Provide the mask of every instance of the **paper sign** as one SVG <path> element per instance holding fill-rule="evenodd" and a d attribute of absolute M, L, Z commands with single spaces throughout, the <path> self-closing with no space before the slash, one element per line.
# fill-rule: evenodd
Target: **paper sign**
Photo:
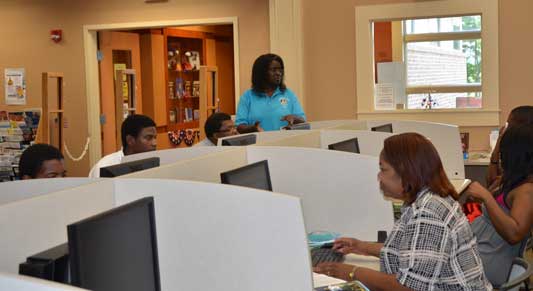
<path fill-rule="evenodd" d="M 21 68 L 5 68 L 5 78 L 4 82 L 5 92 L 5 101 L 6 105 L 26 105 L 26 92 L 25 73 L 25 69 Z"/>
<path fill-rule="evenodd" d="M 385 84 L 375 84 L 375 110 L 394 110 L 394 93 L 393 84 L 387 83 Z"/>

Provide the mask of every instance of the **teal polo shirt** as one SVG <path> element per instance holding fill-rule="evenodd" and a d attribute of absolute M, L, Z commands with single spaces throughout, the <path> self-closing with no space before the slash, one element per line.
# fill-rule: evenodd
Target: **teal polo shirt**
<path fill-rule="evenodd" d="M 278 88 L 277 88 L 271 97 L 264 93 L 257 94 L 251 89 L 247 90 L 240 98 L 237 110 L 235 123 L 237 126 L 242 124 L 253 125 L 256 121 L 260 121 L 260 126 L 266 131 L 271 131 L 280 130 L 280 128 L 288 125 L 288 122 L 279 120 L 284 116 L 291 114 L 299 116 L 305 119 L 305 115 L 301 106 L 295 94 L 288 88 L 283 92 Z"/>

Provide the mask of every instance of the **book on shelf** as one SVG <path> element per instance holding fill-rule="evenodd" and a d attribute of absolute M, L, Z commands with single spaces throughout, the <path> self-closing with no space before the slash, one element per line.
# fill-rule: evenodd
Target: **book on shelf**
<path fill-rule="evenodd" d="M 183 79 L 178 77 L 177 79 L 176 77 L 175 88 L 175 98 L 180 99 L 184 97 L 184 88 Z"/>
<path fill-rule="evenodd" d="M 169 111 L 169 121 L 172 123 L 176 123 L 176 111 L 173 109 Z"/>
<path fill-rule="evenodd" d="M 195 120 L 199 120 L 200 115 L 200 111 L 198 109 L 194 109 L 193 112 L 193 119 Z"/>
<path fill-rule="evenodd" d="M 184 92 L 183 96 L 186 98 L 191 97 L 192 91 L 191 81 L 185 81 L 184 86 Z"/>
<path fill-rule="evenodd" d="M 169 95 L 169 99 L 175 99 L 176 94 L 175 93 L 174 86 L 174 82 L 168 82 L 168 89 Z"/>
<path fill-rule="evenodd" d="M 192 97 L 199 97 L 200 95 L 200 81 L 196 81 L 198 80 L 194 81 L 193 80 L 192 93 Z"/>

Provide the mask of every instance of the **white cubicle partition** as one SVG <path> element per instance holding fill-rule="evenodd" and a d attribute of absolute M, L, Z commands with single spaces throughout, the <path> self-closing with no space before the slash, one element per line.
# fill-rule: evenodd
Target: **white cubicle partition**
<path fill-rule="evenodd" d="M 393 211 L 391 202 L 384 199 L 380 191 L 377 180 L 378 166 L 378 159 L 374 157 L 335 151 L 307 148 L 261 147 L 247 147 L 249 163 L 267 159 L 274 191 L 298 196 L 302 198 L 305 224 L 308 232 L 322 230 L 334 231 L 349 236 L 353 236 L 365 240 L 377 240 L 377 230 L 391 231 L 393 224 Z"/>
<path fill-rule="evenodd" d="M 67 225 L 92 215 L 112 208 L 114 204 L 114 183 L 112 179 L 67 189 L 5 204 L 0 205 L 0 233 L 2 237 L 0 245 L 0 272 L 18 273 L 18 265 L 26 260 L 28 256 L 33 255 L 57 245 L 67 242 Z"/>
<path fill-rule="evenodd" d="M 0 183 L 0 205 L 37 196 L 52 192 L 56 192 L 61 190 L 95 182 L 99 179 L 89 178 L 54 178 L 52 179 L 36 179 L 7 182 Z"/>
<path fill-rule="evenodd" d="M 223 151 L 228 150 L 227 148 L 211 146 L 194 146 L 196 147 L 185 148 L 181 148 L 162 150 L 146 152 L 137 154 L 124 156 L 121 162 L 128 162 L 147 158 L 156 157 L 160 157 L 160 165 L 163 165 L 191 159 L 202 156 Z"/>
<path fill-rule="evenodd" d="M 69 285 L 56 283 L 51 281 L 43 280 L 31 277 L 12 274 L 6 273 L 0 273 L 0 290 L 19 291 L 84 291 L 88 291 L 87 289 L 83 289 L 75 287 Z"/>
<path fill-rule="evenodd" d="M 378 165 L 377 157 L 310 148 L 254 146 L 248 147 L 234 147 L 230 150 L 130 174 L 122 178 L 157 178 L 191 180 L 218 183 L 222 172 L 240 167 L 250 163 L 265 159 L 269 161 L 270 172 L 274 191 L 302 197 L 307 231 L 326 230 L 336 231 L 346 235 L 354 235 L 362 239 L 375 240 L 378 230 L 390 230 L 393 224 L 393 214 L 391 202 L 385 200 L 379 190 L 377 181 Z"/>
<path fill-rule="evenodd" d="M 358 138 L 359 149 L 361 154 L 373 156 L 378 157 L 380 153 L 383 148 L 383 143 L 385 139 L 393 135 L 394 134 L 389 133 L 379 132 L 375 132 L 364 130 L 322 130 L 321 135 L 321 148 L 327 149 L 329 144 L 331 144 L 353 138 Z"/>
<path fill-rule="evenodd" d="M 285 138 L 294 136 L 303 135 L 308 133 L 308 131 L 304 130 L 281 130 L 277 131 L 267 131 L 250 133 L 256 136 L 256 144 L 261 144 L 270 142 L 281 139 L 285 139 Z M 222 140 L 226 139 L 230 139 L 234 137 L 235 136 L 227 136 L 229 137 L 220 138 L 218 141 L 218 145 L 221 146 L 222 142 Z"/>
<path fill-rule="evenodd" d="M 119 205 L 147 196 L 153 196 L 155 201 L 159 259 L 162 290 L 198 290 L 211 289 L 232 291 L 237 290 L 312 290 L 312 277 L 300 201 L 294 197 L 247 188 L 215 184 L 170 180 L 158 180 L 116 179 L 116 198 Z"/>
<path fill-rule="evenodd" d="M 282 145 L 286 147 L 305 147 L 320 148 L 320 131 L 316 130 L 300 130 L 301 134 L 294 134 L 290 131 L 280 131 L 276 134 L 278 138 L 256 143 L 257 146 L 275 146 Z M 258 134 L 261 135 L 262 133 Z"/>
<path fill-rule="evenodd" d="M 351 126 L 350 130 L 351 129 L 363 130 L 367 128 L 366 125 L 366 121 L 357 120 L 353 119 L 348 119 L 344 120 L 333 120 L 315 121 L 311 122 L 310 121 L 311 129 L 315 130 L 316 129 L 330 129 L 345 125 L 346 124 L 350 124 Z M 356 128 L 354 127 L 358 125 L 356 124 L 360 124 L 359 127 L 361 128 Z"/>
<path fill-rule="evenodd" d="M 243 166 L 247 164 L 246 153 L 245 147 L 224 147 L 225 150 L 174 163 L 165 165 L 159 167 L 137 172 L 127 175 L 121 176 L 121 178 L 149 178 L 172 179 L 177 179 L 208 182 L 220 183 L 220 173 L 226 171 Z"/>
<path fill-rule="evenodd" d="M 369 128 L 380 125 L 391 123 L 393 127 L 393 133 L 398 134 L 408 132 L 415 132 L 429 138 L 438 151 L 449 179 L 464 179 L 465 177 L 463 156 L 459 130 L 458 126 L 447 124 L 429 122 L 415 121 L 384 121 L 371 120 L 367 121 Z"/>
<path fill-rule="evenodd" d="M 107 179 L 99 182 L 6 204 L 0 206 L 0 231 L 2 235 L 0 271 L 13 274 L 18 272 L 18 265 L 29 256 L 67 241 L 66 225 L 148 195 L 154 197 L 156 210 L 156 226 L 162 290 L 202 290 L 208 287 L 223 291 L 244 290 L 312 290 L 312 275 L 300 200 L 295 197 L 247 188 L 188 181 L 149 179 Z"/>
<path fill-rule="evenodd" d="M 463 179 L 465 178 L 463 157 L 459 130 L 458 126 L 447 124 L 419 121 L 385 120 L 335 120 L 331 121 L 326 121 L 318 122 L 324 124 L 323 129 L 351 130 L 369 130 L 373 127 L 390 123 L 392 125 L 394 134 L 409 132 L 416 132 L 421 134 L 430 139 L 438 151 L 444 166 L 445 171 L 450 179 Z"/>

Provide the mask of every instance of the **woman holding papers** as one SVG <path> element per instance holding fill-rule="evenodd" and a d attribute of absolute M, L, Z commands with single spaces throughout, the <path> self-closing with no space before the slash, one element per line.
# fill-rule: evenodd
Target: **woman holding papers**
<path fill-rule="evenodd" d="M 491 285 L 485 277 L 475 238 L 460 205 L 456 200 L 457 194 L 446 176 L 441 161 L 435 148 L 427 138 L 415 133 L 406 133 L 386 138 L 379 160 L 380 168 L 378 178 L 383 195 L 396 199 L 403 200 L 402 214 L 384 243 L 365 242 L 354 238 L 340 238 L 335 241 L 333 248 L 344 254 L 352 253 L 380 257 L 380 271 L 339 263 L 321 263 L 314 270 L 318 272 L 350 281 L 359 280 L 371 290 L 492 290 Z"/>
<path fill-rule="evenodd" d="M 520 256 L 530 235 L 533 224 L 533 125 L 511 126 L 506 130 L 501 139 L 499 149 L 503 174 L 500 185 L 494 194 L 475 182 L 467 189 L 466 193 L 482 202 L 482 213 L 472 224 L 472 229 L 477 238 L 479 250 L 487 276 L 493 285 L 498 286 L 506 282 L 513 259 Z"/>

